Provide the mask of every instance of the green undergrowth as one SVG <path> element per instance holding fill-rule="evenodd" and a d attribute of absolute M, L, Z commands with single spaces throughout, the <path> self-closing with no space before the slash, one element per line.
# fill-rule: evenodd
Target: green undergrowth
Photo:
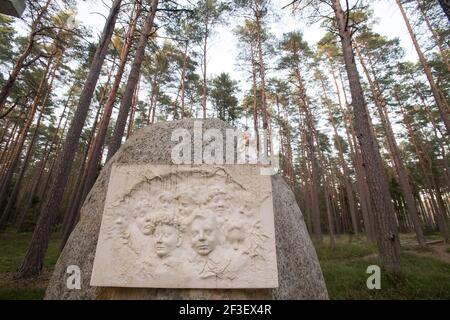
<path fill-rule="evenodd" d="M 368 265 L 378 265 L 377 250 L 376 246 L 361 238 L 341 236 L 336 239 L 336 245 L 332 248 L 327 237 L 320 243 L 315 243 L 316 250 L 319 258 L 328 290 L 331 299 L 450 299 L 450 264 L 437 258 L 432 248 L 419 248 L 415 243 L 414 235 L 401 235 L 402 245 L 401 265 L 403 270 L 398 274 L 391 274 L 387 272 L 381 271 L 381 290 L 369 290 L 366 285 L 366 281 L 370 274 L 366 273 Z M 0 234 L 0 299 L 42 299 L 54 265 L 59 255 L 59 232 L 55 233 L 51 239 L 48 252 L 44 264 L 44 272 L 42 276 L 36 279 L 28 280 L 15 280 L 13 276 L 22 260 L 31 237 L 31 233 L 17 233 L 13 230 L 8 230 Z M 443 254 L 450 254 L 450 247 L 442 250 Z M 428 240 L 437 238 L 426 236 Z"/>

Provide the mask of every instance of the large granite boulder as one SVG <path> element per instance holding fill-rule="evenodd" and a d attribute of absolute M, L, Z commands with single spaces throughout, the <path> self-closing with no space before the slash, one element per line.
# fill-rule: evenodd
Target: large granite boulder
<path fill-rule="evenodd" d="M 56 264 L 55 269 L 46 292 L 45 299 L 327 299 L 328 295 L 316 253 L 308 233 L 302 214 L 290 189 L 281 177 L 277 175 L 272 176 L 272 189 L 277 262 L 278 268 L 279 287 L 275 289 L 160 289 L 90 287 L 91 275 L 111 168 L 112 164 L 171 164 L 171 148 L 177 143 L 171 141 L 172 130 L 183 127 L 193 133 L 194 119 L 184 120 L 158 123 L 141 129 L 128 140 L 105 166 L 88 196 L 81 210 L 81 218 L 68 240 Z M 67 269 L 69 265 L 77 265 L 81 270 L 81 289 L 68 289 L 66 284 L 68 276 Z M 220 129 L 225 134 L 225 130 L 231 127 L 224 122 L 214 119 L 203 120 L 203 130 L 211 128 Z"/>

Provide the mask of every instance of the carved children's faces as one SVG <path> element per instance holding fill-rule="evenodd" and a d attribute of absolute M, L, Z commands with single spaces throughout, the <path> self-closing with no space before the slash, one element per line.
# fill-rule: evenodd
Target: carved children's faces
<path fill-rule="evenodd" d="M 259 166 L 218 166 L 128 165 L 121 164 L 112 166 L 92 275 L 91 284 L 96 286 L 146 288 L 234 288 L 277 288 L 277 266 L 276 262 L 271 177 L 262 175 Z"/>
<path fill-rule="evenodd" d="M 183 193 L 177 198 L 178 210 L 178 211 L 181 216 L 185 216 L 185 217 L 191 214 L 194 209 L 197 208 L 198 204 L 197 200 L 195 199 L 193 195 L 187 193 Z"/>
<path fill-rule="evenodd" d="M 221 216 L 228 210 L 229 206 L 229 200 L 226 195 L 222 192 L 217 192 L 210 196 L 207 207 L 214 212 L 219 216 Z"/>
<path fill-rule="evenodd" d="M 238 250 L 240 245 L 244 240 L 245 239 L 245 235 L 241 228 L 239 227 L 233 227 L 228 230 L 227 237 L 228 242 L 229 242 L 234 250 Z"/>
<path fill-rule="evenodd" d="M 151 217 L 149 214 L 145 214 L 136 218 L 137 224 L 137 225 L 142 233 L 145 235 L 150 235 L 153 229 L 152 228 L 151 221 Z"/>
<path fill-rule="evenodd" d="M 193 248 L 199 255 L 206 256 L 214 250 L 218 243 L 218 236 L 217 223 L 213 216 L 208 216 L 207 218 L 203 217 L 195 217 L 190 226 L 191 244 Z"/>
<path fill-rule="evenodd" d="M 155 246 L 156 254 L 160 257 L 164 257 L 169 255 L 177 247 L 181 244 L 181 238 L 178 231 L 175 227 L 165 224 L 160 225 L 156 226 L 154 234 L 155 242 Z"/>

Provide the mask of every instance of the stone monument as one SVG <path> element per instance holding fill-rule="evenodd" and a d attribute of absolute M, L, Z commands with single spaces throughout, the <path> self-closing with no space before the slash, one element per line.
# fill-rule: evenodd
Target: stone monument
<path fill-rule="evenodd" d="M 174 164 L 171 151 L 177 143 L 172 136 L 173 131 L 180 128 L 195 134 L 194 119 L 154 124 L 142 129 L 129 139 L 104 167 L 81 209 L 81 217 L 59 258 L 46 293 L 46 299 L 327 299 L 328 295 L 316 254 L 294 196 L 282 178 L 277 175 L 261 175 L 259 165 L 182 165 Z M 81 289 L 68 289 L 68 267 L 79 266 L 81 279 Z M 224 133 L 230 126 L 219 120 L 208 119 L 202 120 L 202 130 L 215 129 Z M 201 142 L 205 148 L 210 142 L 206 140 Z"/>

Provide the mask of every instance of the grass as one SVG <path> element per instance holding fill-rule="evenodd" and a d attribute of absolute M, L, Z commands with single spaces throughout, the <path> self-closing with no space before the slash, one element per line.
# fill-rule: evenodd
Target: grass
<path fill-rule="evenodd" d="M 30 300 L 43 298 L 48 281 L 59 254 L 59 233 L 56 233 L 52 236 L 44 263 L 44 270 L 43 275 L 36 279 L 17 280 L 13 278 L 15 272 L 20 265 L 25 254 L 31 237 L 31 233 L 17 233 L 13 230 L 10 230 L 0 233 L 0 300 L 9 299 L 23 299 Z"/>
<path fill-rule="evenodd" d="M 333 250 L 326 241 L 315 245 L 319 258 L 331 300 L 333 299 L 450 299 L 450 267 L 449 263 L 436 259 L 433 250 L 429 248 L 421 249 L 417 247 L 407 247 L 402 250 L 401 259 L 402 272 L 398 274 L 392 274 L 381 271 L 381 290 L 369 290 L 366 285 L 366 281 L 369 276 L 366 272 L 368 265 L 378 265 L 376 247 L 360 240 L 354 240 L 350 244 L 346 236 L 337 241 L 337 246 Z"/>
<path fill-rule="evenodd" d="M 403 245 L 401 258 L 402 270 L 400 274 L 391 274 L 381 271 L 381 290 L 369 290 L 366 286 L 366 280 L 371 275 L 366 273 L 367 266 L 377 264 L 377 248 L 363 240 L 354 238 L 350 242 L 347 236 L 338 237 L 335 248 L 331 248 L 327 240 L 315 244 L 329 293 L 331 299 L 450 299 L 450 264 L 437 259 L 434 248 L 419 249 L 415 244 L 414 235 L 401 235 L 401 240 Z M 50 241 L 48 253 L 45 260 L 43 275 L 37 279 L 31 280 L 16 280 L 12 277 L 20 264 L 26 251 L 28 243 L 31 237 L 31 233 L 18 233 L 10 230 L 0 234 L 0 299 L 42 299 L 54 265 L 58 257 L 59 233 L 55 234 Z M 448 255 L 447 261 L 450 257 L 450 246 L 442 249 L 442 254 Z M 426 237 L 430 240 L 436 237 Z"/>

